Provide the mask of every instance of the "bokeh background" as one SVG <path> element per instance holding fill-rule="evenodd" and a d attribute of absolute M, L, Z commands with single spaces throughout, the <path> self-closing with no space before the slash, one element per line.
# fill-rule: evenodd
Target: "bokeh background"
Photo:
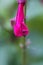
<path fill-rule="evenodd" d="M 14 17 L 16 14 L 16 12 L 18 5 L 16 1 L 17 0 L 0 0 L 0 65 L 22 65 L 23 56 L 21 55 L 23 55 L 22 50 L 24 50 L 20 48 L 20 44 L 23 43 L 23 38 L 17 38 L 14 36 L 12 28 L 10 23 L 10 19 Z M 27 65 L 43 65 L 43 0 L 27 0 L 26 15 L 27 20 L 26 18 L 26 24 L 27 24 L 30 31 L 30 34 L 26 37 L 26 41 L 27 39 L 29 44 L 30 43 L 27 48 L 26 51 L 26 55 Z"/>

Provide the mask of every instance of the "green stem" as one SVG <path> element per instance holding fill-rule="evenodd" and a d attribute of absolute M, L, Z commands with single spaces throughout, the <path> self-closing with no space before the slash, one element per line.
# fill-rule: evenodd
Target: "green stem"
<path fill-rule="evenodd" d="M 23 65 L 26 65 L 26 48 L 25 39 L 25 35 L 24 37 L 24 42 L 23 53 Z"/>
<path fill-rule="evenodd" d="M 24 42 L 23 53 L 23 65 L 26 65 L 26 36 L 24 36 Z M 26 15 L 26 3 L 25 5 L 25 17 Z M 25 19 L 25 24 L 26 22 L 26 17 Z"/>

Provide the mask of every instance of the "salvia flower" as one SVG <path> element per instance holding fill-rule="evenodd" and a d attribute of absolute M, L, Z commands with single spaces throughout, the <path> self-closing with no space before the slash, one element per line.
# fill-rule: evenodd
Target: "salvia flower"
<path fill-rule="evenodd" d="M 24 12 L 24 7 L 25 3 L 24 5 L 25 1 L 26 0 L 22 0 L 22 2 L 19 0 L 18 0 L 18 4 L 19 2 L 18 7 L 17 14 L 15 18 L 11 19 L 11 23 L 13 28 L 14 34 L 15 36 L 20 37 L 28 35 L 28 31 L 29 33 L 28 28 L 26 25 L 24 21 L 25 17 Z M 14 23 L 15 23 L 15 24 L 14 25 Z"/>

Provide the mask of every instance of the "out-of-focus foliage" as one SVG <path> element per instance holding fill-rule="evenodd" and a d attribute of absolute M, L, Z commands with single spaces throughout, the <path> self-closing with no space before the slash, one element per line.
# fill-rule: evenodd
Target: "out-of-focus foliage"
<path fill-rule="evenodd" d="M 23 38 L 16 38 L 13 33 L 13 31 L 11 27 L 10 20 L 10 18 L 12 18 L 16 15 L 17 5 L 16 0 L 0 0 L 0 65 L 21 65 L 22 63 L 22 58 L 23 60 L 22 55 L 22 51 L 19 46 L 20 45 L 18 44 L 23 42 Z M 30 31 L 30 33 L 26 38 L 26 39 L 30 38 L 32 43 L 31 43 L 27 49 L 26 54 L 27 52 L 27 57 L 26 55 L 27 59 L 27 65 L 43 65 L 43 4 L 41 4 L 40 0 L 27 0 L 27 10 L 26 15 L 27 21 L 26 22 Z"/>

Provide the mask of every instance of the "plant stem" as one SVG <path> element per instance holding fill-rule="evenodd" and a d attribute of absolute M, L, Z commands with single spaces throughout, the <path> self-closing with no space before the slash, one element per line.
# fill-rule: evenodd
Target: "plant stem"
<path fill-rule="evenodd" d="M 23 65 L 26 65 L 26 36 L 24 36 L 24 42 L 23 53 Z M 25 17 L 26 15 L 26 3 L 25 5 Z M 26 18 L 24 19 L 25 21 L 26 24 Z"/>
<path fill-rule="evenodd" d="M 23 65 L 26 65 L 26 48 L 25 39 L 25 35 L 24 37 L 24 42 L 23 53 Z"/>

